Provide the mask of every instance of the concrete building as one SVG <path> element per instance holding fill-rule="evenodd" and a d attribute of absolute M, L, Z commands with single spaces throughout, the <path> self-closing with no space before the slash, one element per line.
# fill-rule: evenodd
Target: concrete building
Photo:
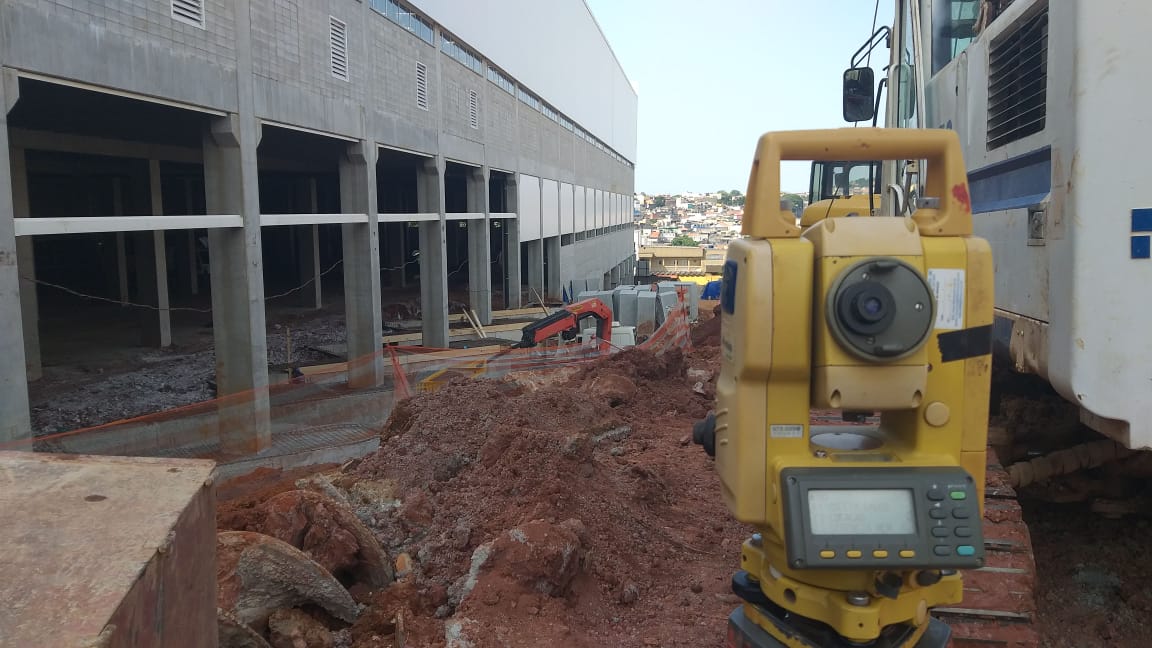
<path fill-rule="evenodd" d="M 9 154 L 0 156 L 0 429 L 0 441 L 29 437 L 28 381 L 40 378 L 42 354 L 89 325 L 62 294 L 133 305 L 109 328 L 139 331 L 127 347 L 171 345 L 176 314 L 198 312 L 214 343 L 217 393 L 238 396 L 228 403 L 229 425 L 249 431 L 238 442 L 248 451 L 268 445 L 266 299 L 288 297 L 299 305 L 320 306 L 334 281 L 344 303 L 348 357 L 377 360 L 350 364 L 350 387 L 380 385 L 382 307 L 417 293 L 425 346 L 448 346 L 450 303 L 467 303 L 487 324 L 494 308 L 516 308 L 538 295 L 555 300 L 575 282 L 608 286 L 633 275 L 635 262 L 631 212 L 636 144 L 636 94 L 583 0 L 166 0 L 0 0 L 0 142 Z"/>
<path fill-rule="evenodd" d="M 638 274 L 642 276 L 675 276 L 695 274 L 700 274 L 704 272 L 705 249 L 698 246 L 651 245 L 639 247 L 638 252 L 639 267 Z"/>

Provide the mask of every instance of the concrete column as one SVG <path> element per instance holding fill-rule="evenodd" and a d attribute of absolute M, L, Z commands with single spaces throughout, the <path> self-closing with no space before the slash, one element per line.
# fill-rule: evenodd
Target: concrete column
<path fill-rule="evenodd" d="M 522 307 L 521 272 L 521 254 L 518 219 L 503 220 L 505 240 L 505 308 L 510 309 L 518 309 Z M 512 175 L 506 181 L 505 189 L 506 207 L 509 213 L 519 214 L 519 198 L 516 176 Z"/>
<path fill-rule="evenodd" d="M 551 299 L 560 299 L 562 295 L 562 271 L 560 259 L 561 253 L 561 240 L 560 236 L 544 238 L 544 244 L 546 248 L 546 257 L 548 265 L 547 272 L 547 291 L 546 296 Z"/>
<path fill-rule="evenodd" d="M 518 309 L 522 307 L 522 298 L 520 278 L 521 274 L 521 259 L 518 226 L 517 219 L 503 219 L 501 223 L 504 240 L 504 275 L 503 279 L 506 309 Z"/>
<path fill-rule="evenodd" d="M 140 303 L 156 306 L 157 310 L 149 309 L 138 309 L 141 326 L 141 344 L 148 346 L 169 347 L 172 343 L 165 232 L 157 231 L 135 233 L 135 240 L 137 285 Z M 159 160 L 150 160 L 149 169 L 151 212 L 152 216 L 160 216 L 164 214 Z"/>
<path fill-rule="evenodd" d="M 199 294 L 199 246 L 197 242 L 197 230 L 187 230 L 190 294 L 194 296 Z M 192 196 L 194 185 L 192 178 L 184 178 L 185 208 L 184 213 L 190 215 L 194 213 L 194 201 Z"/>
<path fill-rule="evenodd" d="M 233 115 L 215 120 L 203 139 L 206 206 L 209 214 L 237 214 L 243 217 L 243 228 L 209 229 L 210 267 L 216 366 L 217 391 L 222 398 L 220 409 L 220 441 L 225 452 L 241 454 L 254 452 L 271 446 L 271 430 L 269 410 L 266 333 L 256 149 L 260 139 L 256 119 Z"/>
<path fill-rule="evenodd" d="M 368 223 L 347 223 L 342 225 L 344 288 L 346 312 L 349 386 L 355 388 L 376 386 L 383 382 L 382 328 L 378 219 L 376 177 L 377 145 L 373 142 L 361 141 L 350 145 L 339 163 L 341 210 L 346 213 L 367 213 Z"/>
<path fill-rule="evenodd" d="M 123 305 L 130 301 L 126 243 L 126 233 L 118 231 L 115 235 L 117 254 L 117 262 L 119 295 L 120 301 Z M 124 209 L 122 183 L 120 178 L 112 178 L 113 198 L 113 216 L 124 216 Z"/>
<path fill-rule="evenodd" d="M 298 292 L 297 297 L 299 305 L 317 310 L 322 308 L 322 294 L 318 224 L 297 226 L 293 229 L 297 255 L 298 283 L 302 285 L 311 280 L 311 289 L 305 289 Z M 296 204 L 298 208 L 302 206 L 309 213 L 316 214 L 318 209 L 317 183 L 313 176 L 297 185 L 297 197 Z"/>
<path fill-rule="evenodd" d="M 408 263 L 406 239 L 407 231 L 407 224 L 402 223 L 386 224 L 384 240 L 386 265 L 389 278 L 388 285 L 393 288 L 406 287 L 406 264 Z"/>
<path fill-rule="evenodd" d="M 14 223 L 14 206 L 10 155 L 0 155 L 0 356 L 6 360 L 0 367 L 0 447 L 6 450 L 31 450 L 31 427 L 28 397 L 23 328 L 23 317 L 21 313 L 21 283 Z M 7 114 L 17 99 L 18 86 L 0 71 L 0 151 L 9 151 Z"/>
<path fill-rule="evenodd" d="M 38 302 L 35 261 L 34 237 L 16 237 L 17 264 L 20 276 L 20 304 L 23 328 L 26 372 L 28 381 L 35 381 L 43 376 L 40 348 Z M 24 149 L 11 149 L 10 154 L 13 209 L 15 218 L 30 217 L 30 208 L 27 179 L 26 161 Z"/>
<path fill-rule="evenodd" d="M 430 160 L 419 170 L 418 185 L 418 210 L 422 213 L 438 213 L 437 221 L 420 221 L 420 252 L 419 256 L 422 323 L 422 345 L 430 347 L 447 348 L 449 344 L 447 274 L 446 228 L 444 176 L 445 162 L 442 156 L 437 156 L 434 160 Z"/>
<path fill-rule="evenodd" d="M 544 284 L 544 244 L 542 239 L 526 242 L 527 254 L 529 293 L 528 299 L 530 303 L 536 303 L 538 299 L 537 295 L 544 295 L 546 288 Z"/>
<path fill-rule="evenodd" d="M 488 185 L 490 172 L 486 166 L 476 170 L 470 175 L 467 190 L 469 212 L 485 214 L 483 220 L 472 220 L 468 222 L 469 268 L 469 303 L 483 325 L 492 324 L 492 294 L 490 209 Z"/>

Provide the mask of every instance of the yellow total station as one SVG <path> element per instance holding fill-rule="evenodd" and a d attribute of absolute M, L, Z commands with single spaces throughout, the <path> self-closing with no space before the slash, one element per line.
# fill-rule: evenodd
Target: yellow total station
<path fill-rule="evenodd" d="M 957 137 L 953 131 L 858 128 L 767 133 L 759 139 L 747 193 L 742 238 L 729 246 L 722 284 L 722 356 L 712 442 L 725 502 L 736 518 L 760 530 L 742 546 L 742 565 L 732 585 L 745 602 L 731 620 L 765 636 L 765 645 L 832 646 L 836 641 L 893 646 L 927 645 L 948 628 L 930 618 L 930 608 L 962 601 L 961 571 L 983 565 L 982 516 L 993 313 L 992 260 L 988 242 L 973 236 L 967 180 Z M 926 199 L 910 218 L 827 218 L 800 232 L 793 213 L 780 203 L 780 160 L 879 160 L 883 159 L 927 160 Z M 811 424 L 813 410 L 838 410 L 846 423 L 821 427 Z"/>

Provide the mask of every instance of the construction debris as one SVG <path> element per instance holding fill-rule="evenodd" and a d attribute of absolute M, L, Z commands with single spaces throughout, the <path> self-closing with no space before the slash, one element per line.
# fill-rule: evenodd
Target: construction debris
<path fill-rule="evenodd" d="M 235 620 L 260 632 L 266 627 L 270 616 L 279 609 L 309 604 L 319 606 L 333 616 L 347 622 L 353 622 L 359 614 L 359 609 L 347 590 L 326 570 L 306 555 L 285 542 L 257 533 L 242 531 L 225 531 L 217 535 L 217 585 L 218 607 Z"/>

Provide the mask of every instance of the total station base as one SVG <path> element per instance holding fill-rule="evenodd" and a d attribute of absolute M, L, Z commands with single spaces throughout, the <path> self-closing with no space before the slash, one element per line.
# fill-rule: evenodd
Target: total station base
<path fill-rule="evenodd" d="M 747 617 L 742 606 L 730 613 L 726 648 L 790 648 L 785 644 L 780 642 Z M 927 629 L 918 642 L 913 646 L 898 648 L 945 648 L 951 636 L 951 631 L 948 625 L 937 619 L 931 618 Z M 871 648 L 889 644 L 881 639 L 867 647 Z M 761 613 L 771 616 L 766 610 L 760 609 Z M 854 645 L 844 641 L 843 646 Z"/>

